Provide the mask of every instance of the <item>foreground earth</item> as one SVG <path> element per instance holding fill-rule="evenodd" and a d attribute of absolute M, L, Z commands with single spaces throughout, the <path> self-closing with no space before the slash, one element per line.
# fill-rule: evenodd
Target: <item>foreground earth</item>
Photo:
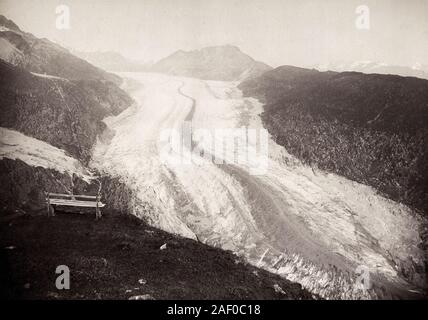
<path fill-rule="evenodd" d="M 208 154 L 219 156 L 216 143 L 193 136 L 180 149 L 168 148 L 165 137 L 172 141 L 174 131 L 183 133 L 187 122 L 191 122 L 192 130 L 206 130 L 217 140 L 216 129 L 248 128 L 259 131 L 263 128 L 259 116 L 262 109 L 260 102 L 250 98 L 243 98 L 235 82 L 204 81 L 195 79 L 154 74 L 127 73 L 121 75 L 127 79 L 124 87 L 137 103 L 118 116 L 105 119 L 109 132 L 108 137 L 100 140 L 94 153 L 92 166 L 111 175 L 119 177 L 134 191 L 137 197 L 133 213 L 155 226 L 172 233 L 199 240 L 207 244 L 235 252 L 249 262 L 281 275 L 326 298 L 399 298 L 424 296 L 424 254 L 421 244 L 420 232 L 424 219 L 407 207 L 383 197 L 370 187 L 303 165 L 268 138 L 268 159 L 245 154 L 247 148 L 229 149 L 218 157 L 225 163 L 220 164 L 189 151 L 194 145 Z M 362 272 L 369 277 L 369 291 L 358 283 Z M 139 203 L 149 203 L 153 209 L 149 216 L 139 209 Z M 256 150 L 261 146 L 249 144 Z M 233 161 L 240 156 L 241 162 Z"/>
<path fill-rule="evenodd" d="M 247 264 L 232 253 L 213 248 L 193 240 L 178 237 L 148 226 L 140 220 L 128 215 L 105 216 L 99 221 L 95 221 L 93 215 L 65 214 L 59 213 L 56 217 L 50 218 L 39 216 L 2 217 L 0 224 L 0 295 L 1 299 L 127 299 L 137 296 L 143 296 L 155 299 L 313 299 L 311 295 L 298 284 L 294 284 L 278 276 Z M 55 281 L 59 275 L 54 272 L 58 265 L 67 265 L 70 270 L 70 290 L 56 290 Z M 165 249 L 159 249 L 166 244 Z"/>

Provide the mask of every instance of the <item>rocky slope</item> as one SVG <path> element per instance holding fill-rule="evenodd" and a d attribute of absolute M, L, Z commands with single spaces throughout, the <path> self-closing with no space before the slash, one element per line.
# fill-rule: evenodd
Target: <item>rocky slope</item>
<path fill-rule="evenodd" d="M 108 115 L 116 115 L 131 105 L 133 100 L 117 86 L 123 81 L 120 77 L 106 72 L 73 55 L 65 49 L 46 39 L 38 39 L 31 34 L 23 31 L 12 21 L 0 15 L 0 126 L 17 130 L 25 134 L 49 143 L 54 146 L 64 149 L 72 156 L 87 164 L 90 157 L 90 150 L 95 141 L 97 135 L 101 133 L 105 127 L 101 120 Z"/>
<path fill-rule="evenodd" d="M 415 78 L 405 78 L 398 76 L 346 72 L 342 73 L 326 72 L 284 66 L 268 72 L 257 78 L 241 83 L 240 87 L 245 95 L 257 97 L 265 103 L 262 116 L 264 124 L 276 141 L 303 161 L 354 180 L 374 187 L 394 200 L 408 204 L 428 213 L 428 143 L 426 138 L 428 131 L 428 81 Z"/>
<path fill-rule="evenodd" d="M 42 210 L 46 211 L 45 198 L 44 191 L 48 192 L 84 194 L 91 191 L 96 193 L 96 186 L 90 190 L 90 185 L 86 182 L 82 180 L 76 175 L 71 175 L 54 170 L 41 167 L 36 167 L 30 166 L 21 160 L 13 160 L 5 158 L 0 161 L 0 178 L 2 182 L 0 193 L 1 216 L 3 217 L 15 211 L 30 210 Z"/>
<path fill-rule="evenodd" d="M 101 121 L 106 116 L 119 113 L 131 105 L 132 99 L 112 82 L 95 80 L 70 80 L 62 78 L 39 76 L 0 60 L 0 126 L 17 130 L 25 134 L 47 142 L 57 147 L 65 149 L 74 157 L 85 162 L 89 161 L 91 148 L 96 139 L 96 136 L 102 132 L 105 126 Z"/>
<path fill-rule="evenodd" d="M 16 211 L 28 210 L 34 212 L 41 210 L 46 211 L 45 197 L 44 192 L 52 192 L 72 194 L 88 194 L 95 195 L 101 190 L 102 201 L 107 204 L 106 210 L 112 212 L 128 212 L 129 207 L 133 202 L 133 194 L 120 180 L 106 176 L 99 177 L 85 167 L 77 160 L 66 154 L 66 152 L 47 143 L 24 135 L 16 131 L 3 128 L 0 128 L 0 182 L 0 199 L 1 215 Z"/>
<path fill-rule="evenodd" d="M 123 184 L 119 179 L 106 176 L 97 177 L 90 180 L 84 180 L 81 176 L 38 166 L 31 166 L 19 159 L 15 160 L 4 158 L 0 160 L 0 179 L 3 183 L 0 187 L 0 219 L 6 218 L 11 215 L 18 213 L 46 214 L 46 204 L 44 192 L 52 192 L 70 194 L 77 194 L 96 195 L 101 186 L 101 198 L 106 207 L 102 210 L 103 214 L 128 214 L 135 200 L 132 191 Z M 94 210 L 90 208 L 63 208 L 59 210 L 84 213 L 91 215 L 95 214 Z"/>
<path fill-rule="evenodd" d="M 19 208 L 39 209 L 44 206 L 44 191 L 67 193 L 96 193 L 99 181 L 92 181 L 92 175 L 85 167 L 91 156 L 91 150 L 98 136 L 102 136 L 106 126 L 101 120 L 107 116 L 119 114 L 134 102 L 117 84 L 123 81 L 117 76 L 109 74 L 72 55 L 66 50 L 55 44 L 22 31 L 11 21 L 0 15 L 0 40 L 2 44 L 0 54 L 0 157 L 2 187 L 0 189 L 2 205 Z M 104 178 L 105 182 L 109 183 L 108 178 Z M 123 206 L 119 201 L 116 206 Z M 113 185 L 121 185 L 118 181 Z"/>
<path fill-rule="evenodd" d="M 259 75 L 266 71 L 271 69 L 271 67 L 261 62 L 256 61 L 241 51 L 238 47 L 226 45 L 227 46 L 207 47 L 200 50 L 188 51 L 178 51 L 154 64 L 151 68 L 152 71 L 173 75 L 191 77 L 207 80 L 216 80 L 231 81 L 248 79 Z"/>
<path fill-rule="evenodd" d="M 37 38 L 31 34 L 23 31 L 12 21 L 1 15 L 0 16 L 0 59 L 25 69 L 31 72 L 56 76 L 76 80 L 107 80 L 118 84 L 122 83 L 120 77 L 106 72 L 73 55 L 66 49 L 46 39 L 41 39 Z"/>

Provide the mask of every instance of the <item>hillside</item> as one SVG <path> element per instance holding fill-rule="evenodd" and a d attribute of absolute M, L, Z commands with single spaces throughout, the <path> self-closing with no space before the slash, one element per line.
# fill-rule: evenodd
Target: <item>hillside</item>
<path fill-rule="evenodd" d="M 12 219 L 3 218 L 0 222 L 0 244 L 2 248 L 0 263 L 0 298 L 7 299 L 127 299 L 139 295 L 148 295 L 155 299 L 313 299 L 311 295 L 299 285 L 249 265 L 232 253 L 213 248 L 195 241 L 175 236 L 151 227 L 136 218 L 117 214 L 104 216 L 102 220 L 95 222 L 93 216 L 59 213 L 55 218 L 25 215 Z M 70 290 L 57 290 L 55 286 L 55 270 L 58 265 L 67 265 L 70 269 Z M 160 247 L 165 244 L 166 248 L 162 251 Z"/>
<path fill-rule="evenodd" d="M 17 60 L 12 59 L 13 55 L 0 56 L 0 173 L 2 183 L 0 189 L 0 203 L 3 208 L 38 209 L 44 205 L 44 191 L 65 193 L 78 192 L 96 192 L 99 183 L 95 180 L 91 183 L 92 175 L 85 167 L 91 157 L 91 150 L 98 137 L 107 129 L 102 119 L 110 115 L 117 115 L 131 105 L 134 101 L 110 79 L 121 83 L 121 78 L 109 74 L 69 54 L 65 49 L 21 31 L 12 21 L 0 15 L 0 41 L 11 37 L 20 41 L 14 42 L 17 47 L 8 53 L 18 53 Z M 61 63 L 57 70 L 55 61 Z M 11 44 L 1 49 L 12 48 Z M 42 41 L 45 45 L 39 46 Z"/>
<path fill-rule="evenodd" d="M 266 71 L 271 69 L 271 67 L 261 62 L 256 61 L 236 47 L 227 45 L 228 46 L 207 47 L 200 50 L 188 51 L 178 51 L 154 64 L 151 68 L 152 71 L 173 75 L 191 77 L 207 80 L 214 80 L 231 81 L 248 79 L 259 75 Z"/>
<path fill-rule="evenodd" d="M 122 83 L 120 77 L 106 72 L 73 55 L 66 49 L 46 39 L 41 39 L 37 38 L 31 34 L 23 31 L 12 21 L 1 15 L 0 16 L 0 59 L 31 72 L 56 76 L 74 80 L 107 80 L 118 84 Z"/>
<path fill-rule="evenodd" d="M 112 82 L 101 82 L 97 80 L 70 80 L 62 78 L 36 75 L 0 60 L 0 126 L 17 130 L 25 134 L 47 142 L 57 147 L 62 148 L 69 152 L 72 156 L 86 163 L 90 157 L 90 151 L 97 135 L 101 133 L 106 126 L 101 120 L 106 116 L 119 113 L 131 105 L 132 99 Z"/>
<path fill-rule="evenodd" d="M 374 187 L 394 200 L 400 201 L 428 213 L 428 144 L 426 139 L 428 132 L 428 81 L 415 78 L 351 72 L 338 73 L 334 72 L 327 72 L 284 66 L 268 72 L 257 78 L 241 83 L 240 87 L 245 95 L 257 97 L 265 103 L 262 118 L 265 126 L 276 141 L 304 162 Z"/>
<path fill-rule="evenodd" d="M 85 163 L 89 161 L 91 149 L 97 136 L 106 128 L 101 119 L 109 115 L 117 115 L 132 104 L 132 99 L 122 90 L 117 86 L 123 81 L 120 77 L 106 72 L 73 55 L 60 46 L 45 39 L 39 39 L 29 33 L 23 31 L 12 21 L 0 15 L 0 126 L 5 128 L 14 129 L 67 151 L 70 155 Z"/>
<path fill-rule="evenodd" d="M 71 194 L 97 194 L 99 188 L 104 202 L 109 210 L 117 210 L 128 212 L 133 203 L 133 194 L 119 179 L 106 176 L 98 176 L 92 171 L 85 167 L 76 159 L 68 155 L 65 151 L 40 140 L 35 139 L 13 130 L 0 128 L 0 217 L 14 212 L 46 210 L 45 192 L 51 192 Z"/>

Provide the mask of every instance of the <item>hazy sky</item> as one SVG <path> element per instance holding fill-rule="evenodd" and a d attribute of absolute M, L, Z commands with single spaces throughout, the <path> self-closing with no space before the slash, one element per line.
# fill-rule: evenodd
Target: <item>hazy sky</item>
<path fill-rule="evenodd" d="M 366 60 L 378 61 L 401 65 L 428 64 L 428 0 L 219 0 L 32 0 L 0 0 L 0 12 L 16 22 L 21 28 L 38 36 L 53 40 L 67 47 L 82 51 L 111 50 L 117 51 L 129 57 L 144 60 L 157 60 L 179 49 L 188 50 L 214 45 L 233 44 L 256 59 L 263 61 L 274 66 L 288 64 L 304 66 L 341 60 L 349 61 Z M 71 30 L 58 30 L 55 26 L 55 7 L 60 4 L 66 4 L 70 7 Z M 363 4 L 370 8 L 370 30 L 358 30 L 354 22 L 357 18 L 356 7 Z"/>

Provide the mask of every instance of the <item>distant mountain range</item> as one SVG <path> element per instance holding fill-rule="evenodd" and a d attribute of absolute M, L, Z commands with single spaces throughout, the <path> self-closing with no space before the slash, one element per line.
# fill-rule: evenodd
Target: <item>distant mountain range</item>
<path fill-rule="evenodd" d="M 273 68 L 266 64 L 255 60 L 234 46 L 226 45 L 224 46 L 207 47 L 199 50 L 189 51 L 178 51 L 163 59 L 154 64 L 151 68 L 152 71 L 173 75 L 191 77 L 207 80 L 240 81 L 258 76 Z"/>
<path fill-rule="evenodd" d="M 385 63 L 368 61 L 358 61 L 354 62 L 340 62 L 324 64 L 312 66 L 312 68 L 316 69 L 320 71 L 335 71 L 339 72 L 352 71 L 360 72 L 370 74 L 370 73 L 383 74 L 388 74 L 404 76 L 416 77 L 424 79 L 428 79 L 428 66 L 417 64 L 411 67 L 403 66 L 390 65 Z"/>
<path fill-rule="evenodd" d="M 72 51 L 72 53 L 81 58 L 98 67 L 108 71 L 117 72 L 140 72 L 149 71 L 152 64 L 143 62 L 136 61 L 126 58 L 118 52 L 110 51 L 106 51 L 102 52 L 98 51 L 92 52 L 86 52 Z"/>
<path fill-rule="evenodd" d="M 207 80 L 240 81 L 257 76 L 273 68 L 266 64 L 256 61 L 238 48 L 234 46 L 227 45 L 225 46 L 207 47 L 199 50 L 189 51 L 184 51 L 180 50 L 162 59 L 155 63 L 147 63 L 131 60 L 118 53 L 113 51 L 99 52 L 84 52 L 72 51 L 74 54 L 96 66 L 105 70 L 117 72 L 156 72 L 179 76 L 192 77 Z"/>
<path fill-rule="evenodd" d="M 207 47 L 199 50 L 189 51 L 184 51 L 180 50 L 162 59 L 155 63 L 151 63 L 128 59 L 118 52 L 112 51 L 104 51 L 84 52 L 71 50 L 71 53 L 99 68 L 113 72 L 157 72 L 180 76 L 185 76 L 208 80 L 241 81 L 259 76 L 263 73 L 273 68 L 264 63 L 256 61 L 241 51 L 238 47 L 226 45 L 226 46 Z M 355 62 L 335 62 L 310 66 L 309 68 L 315 69 L 319 71 L 332 71 L 341 72 L 352 71 L 370 74 L 387 74 L 428 79 L 428 66 L 416 63 L 413 67 L 392 65 L 380 62 L 366 61 L 357 61 Z"/>

